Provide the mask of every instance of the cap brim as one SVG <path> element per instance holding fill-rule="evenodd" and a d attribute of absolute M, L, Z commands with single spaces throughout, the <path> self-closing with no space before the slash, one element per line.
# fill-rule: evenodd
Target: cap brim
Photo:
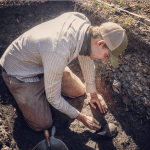
<path fill-rule="evenodd" d="M 122 42 L 115 50 L 111 51 L 113 55 L 118 57 L 126 48 L 128 44 L 128 41 L 126 33 L 124 33 L 124 38 Z M 111 49 L 110 48 L 110 50 L 111 50 Z"/>
<path fill-rule="evenodd" d="M 119 66 L 118 61 L 119 63 L 119 61 L 118 57 L 112 54 L 110 50 L 109 51 L 110 55 L 110 59 L 111 63 L 114 68 L 118 68 Z"/>
<path fill-rule="evenodd" d="M 125 32 L 124 39 L 120 45 L 114 50 L 112 51 L 108 50 L 110 51 L 110 59 L 111 63 L 114 68 L 118 68 L 119 66 L 118 61 L 119 63 L 119 57 L 118 59 L 119 56 L 125 49 L 127 47 L 128 41 L 126 33 Z"/>

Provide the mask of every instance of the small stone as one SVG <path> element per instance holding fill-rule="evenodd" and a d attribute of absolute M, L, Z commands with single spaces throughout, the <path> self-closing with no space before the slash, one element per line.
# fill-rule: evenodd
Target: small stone
<path fill-rule="evenodd" d="M 141 67 L 142 67 L 142 63 L 137 64 Z"/>
<path fill-rule="evenodd" d="M 137 85 L 140 91 L 142 92 L 143 91 L 141 85 Z"/>
<path fill-rule="evenodd" d="M 150 117 L 150 108 L 147 108 L 147 113 Z"/>
<path fill-rule="evenodd" d="M 127 75 L 127 76 L 130 83 L 130 84 L 134 84 L 135 80 L 134 82 L 134 77 L 130 74 Z"/>
<path fill-rule="evenodd" d="M 141 75 L 138 71 L 136 75 L 138 77 L 140 77 Z"/>
<path fill-rule="evenodd" d="M 141 97 L 141 101 L 144 102 L 145 102 L 146 98 L 147 97 Z"/>
<path fill-rule="evenodd" d="M 141 83 L 145 83 L 143 84 L 147 83 L 147 81 L 145 77 L 142 77 L 141 79 Z"/>
<path fill-rule="evenodd" d="M 132 55 L 131 54 L 127 54 L 126 56 L 125 54 L 125 59 L 128 60 L 130 59 Z"/>
<path fill-rule="evenodd" d="M 133 56 L 133 58 L 132 56 L 130 60 L 133 61 L 137 59 Z"/>
<path fill-rule="evenodd" d="M 149 59 L 148 58 L 144 58 L 146 59 L 144 60 L 146 64 L 148 63 Z"/>
<path fill-rule="evenodd" d="M 131 103 L 131 102 L 127 96 L 123 96 L 122 98 L 124 103 L 127 105 L 130 105 Z"/>
<path fill-rule="evenodd" d="M 4 124 L 3 123 L 2 119 L 1 121 L 0 119 L 0 125 Z"/>
<path fill-rule="evenodd" d="M 119 94 L 120 92 L 121 94 L 121 82 L 117 80 L 114 80 L 113 83 L 112 88 L 113 86 L 113 90 Z"/>
<path fill-rule="evenodd" d="M 144 93 L 146 96 L 150 96 L 150 92 L 145 90 L 144 89 Z"/>
<path fill-rule="evenodd" d="M 125 82 L 123 82 L 123 86 L 126 88 L 129 88 L 129 84 Z"/>
<path fill-rule="evenodd" d="M 146 73 L 150 72 L 149 71 L 149 69 L 147 68 L 143 68 L 143 72 Z"/>
<path fill-rule="evenodd" d="M 12 150 L 12 148 L 7 147 L 3 147 L 5 148 L 2 148 L 2 150 Z"/>
<path fill-rule="evenodd" d="M 119 71 L 123 71 L 123 67 L 118 68 L 121 70 Z"/>
<path fill-rule="evenodd" d="M 150 100 L 145 97 L 142 97 L 141 100 L 146 107 L 150 107 Z"/>
<path fill-rule="evenodd" d="M 145 89 L 149 91 L 150 90 L 148 86 L 145 86 Z"/>
<path fill-rule="evenodd" d="M 131 89 L 128 89 L 128 92 L 129 96 L 134 97 L 134 95 Z"/>
<path fill-rule="evenodd" d="M 133 101 L 138 102 L 136 101 L 140 101 L 141 97 L 139 96 L 137 96 L 133 98 Z"/>
<path fill-rule="evenodd" d="M 129 70 L 130 72 L 130 67 L 126 65 L 124 65 L 124 70 L 128 72 Z"/>
<path fill-rule="evenodd" d="M 150 107 L 150 101 L 147 99 L 146 99 L 144 104 L 145 106 Z"/>
<path fill-rule="evenodd" d="M 138 89 L 139 88 L 135 85 L 133 85 L 131 86 L 132 90 L 137 91 Z"/>

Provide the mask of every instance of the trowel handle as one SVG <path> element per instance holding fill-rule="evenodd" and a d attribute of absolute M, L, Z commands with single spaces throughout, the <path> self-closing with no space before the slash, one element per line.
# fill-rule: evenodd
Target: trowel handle
<path fill-rule="evenodd" d="M 44 132 L 46 140 L 48 147 L 50 147 L 50 137 L 49 132 L 50 131 L 46 130 Z"/>
<path fill-rule="evenodd" d="M 51 132 L 51 136 L 54 136 L 56 132 L 56 128 L 57 127 L 53 126 Z"/>

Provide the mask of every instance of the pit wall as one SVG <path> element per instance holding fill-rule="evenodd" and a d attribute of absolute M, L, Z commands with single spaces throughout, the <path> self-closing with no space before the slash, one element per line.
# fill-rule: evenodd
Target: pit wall
<path fill-rule="evenodd" d="M 129 111 L 133 111 L 137 115 L 140 117 L 145 117 L 146 119 L 150 119 L 150 46 L 149 39 L 148 35 L 141 34 L 137 29 L 137 27 L 135 31 L 135 26 L 132 25 L 134 24 L 124 24 L 121 22 L 117 21 L 117 23 L 121 25 L 126 31 L 128 38 L 128 46 L 124 53 L 121 57 L 121 59 L 119 63 L 119 68 L 117 69 L 112 68 L 112 67 L 109 60 L 106 64 L 100 61 L 95 61 L 97 76 L 99 75 L 100 78 L 104 78 L 107 82 L 109 79 L 112 89 L 108 89 L 115 97 L 116 103 L 120 104 L 120 105 L 124 104 L 126 110 Z M 85 14 L 90 20 L 92 24 L 98 26 L 102 23 L 109 21 L 116 22 L 115 18 L 118 16 L 124 15 L 120 12 L 116 11 L 112 11 L 112 8 L 108 8 L 108 7 L 92 1 L 93 2 L 88 2 L 76 3 L 75 7 L 75 11 L 78 11 Z M 120 85 L 120 91 L 115 90 L 112 83 L 116 83 Z M 106 95 L 103 91 L 99 91 L 105 96 Z M 138 19 L 134 21 L 139 21 Z M 106 87 L 102 87 L 103 89 Z"/>

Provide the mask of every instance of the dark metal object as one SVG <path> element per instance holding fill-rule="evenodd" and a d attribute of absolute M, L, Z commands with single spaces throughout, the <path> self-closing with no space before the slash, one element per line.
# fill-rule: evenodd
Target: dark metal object
<path fill-rule="evenodd" d="M 103 131 L 96 133 L 103 136 L 112 137 L 116 136 L 117 132 L 117 126 L 115 124 L 111 123 L 108 124 L 107 123 L 104 127 Z"/>
<path fill-rule="evenodd" d="M 44 131 L 45 137 L 45 139 L 38 143 L 33 149 L 34 150 L 50 150 L 50 138 L 49 131 L 47 130 Z"/>
<path fill-rule="evenodd" d="M 65 143 L 58 139 L 54 137 L 54 136 L 56 132 L 56 127 L 54 126 L 53 125 L 50 139 L 51 145 L 51 150 L 69 150 L 65 144 Z"/>
<path fill-rule="evenodd" d="M 48 130 L 46 130 L 44 131 L 45 135 L 45 138 L 47 138 L 43 140 L 36 145 L 32 150 L 69 150 L 65 144 L 65 143 L 58 139 L 54 137 L 54 136 L 56 132 L 56 127 L 54 126 L 53 125 L 51 133 L 51 137 L 49 137 L 49 133 Z"/>

